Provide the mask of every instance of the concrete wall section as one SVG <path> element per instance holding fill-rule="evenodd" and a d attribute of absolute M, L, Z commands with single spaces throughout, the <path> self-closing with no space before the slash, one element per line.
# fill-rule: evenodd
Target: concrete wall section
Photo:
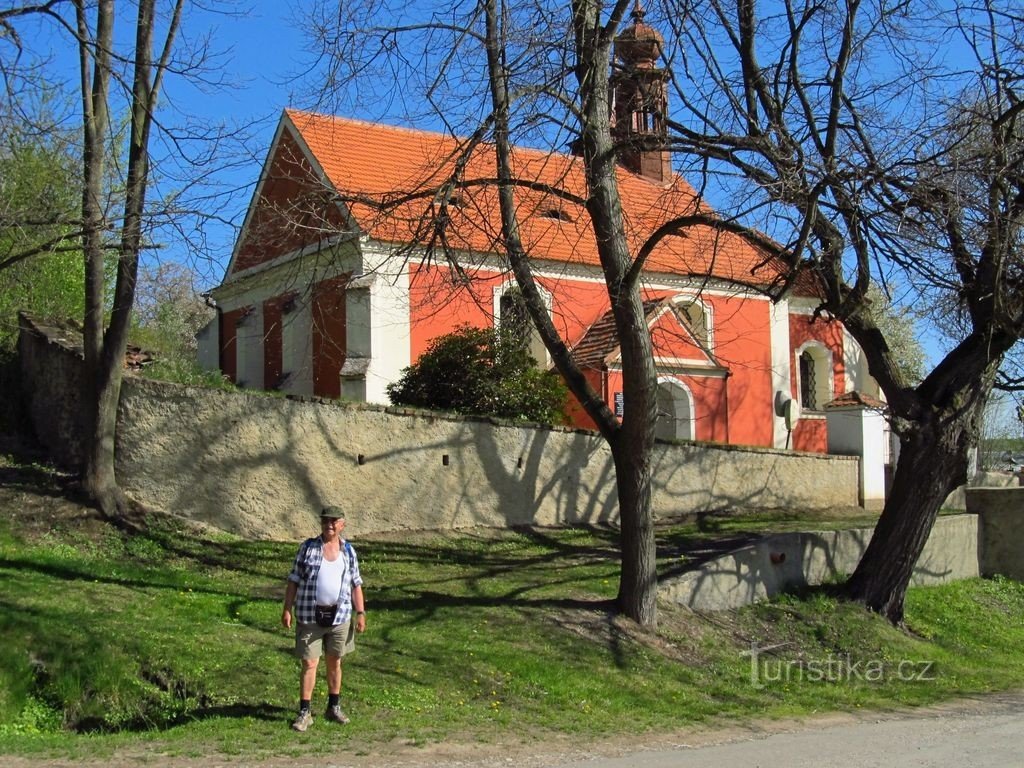
<path fill-rule="evenodd" d="M 659 590 L 660 598 L 698 610 L 714 611 L 737 608 L 788 590 L 841 578 L 853 572 L 871 538 L 871 529 L 806 532 L 774 535 L 715 559 L 692 570 L 664 580 Z M 939 517 L 915 569 L 912 584 L 916 586 L 941 584 L 958 579 L 977 577 L 981 573 L 978 553 L 979 521 L 973 514 Z"/>
<path fill-rule="evenodd" d="M 981 567 L 982 573 L 987 576 L 999 574 L 1017 580 L 1024 580 L 1024 487 L 1009 487 L 1005 488 L 971 488 L 966 491 L 967 512 L 979 515 L 983 521 L 980 543 Z"/>

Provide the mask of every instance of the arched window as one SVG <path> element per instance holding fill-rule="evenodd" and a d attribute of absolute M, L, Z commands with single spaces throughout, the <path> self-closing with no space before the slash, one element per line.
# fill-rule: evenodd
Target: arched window
<path fill-rule="evenodd" d="M 499 310 L 499 329 L 505 338 L 515 343 L 522 349 L 529 350 L 532 333 L 532 324 L 521 292 L 515 288 L 511 288 L 500 297 Z"/>
<path fill-rule="evenodd" d="M 687 387 L 681 382 L 673 378 L 659 379 L 657 394 L 657 419 L 655 436 L 660 439 L 683 440 L 694 439 L 694 408 L 692 395 Z"/>
<path fill-rule="evenodd" d="M 515 283 L 507 283 L 495 291 L 495 325 L 502 335 L 515 341 L 535 359 L 540 367 L 547 367 L 548 361 L 547 350 L 535 328 L 526 306 L 523 294 Z M 541 297 L 550 313 L 551 296 L 540 287 Z"/>
<path fill-rule="evenodd" d="M 811 342 L 801 348 L 798 353 L 798 381 L 801 408 L 805 410 L 821 410 L 832 398 L 832 357 L 827 348 L 817 342 Z"/>
<path fill-rule="evenodd" d="M 816 392 L 816 382 L 814 358 L 810 352 L 806 350 L 800 354 L 799 360 L 800 390 L 801 397 L 800 401 L 803 408 L 815 411 L 818 407 Z"/>
<path fill-rule="evenodd" d="M 712 314 L 710 306 L 696 298 L 685 297 L 676 299 L 675 304 L 685 323 L 697 341 L 710 350 L 713 345 Z"/>

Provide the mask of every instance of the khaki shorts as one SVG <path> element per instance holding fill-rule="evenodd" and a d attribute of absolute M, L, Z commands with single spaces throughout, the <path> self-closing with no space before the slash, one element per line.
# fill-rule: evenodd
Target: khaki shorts
<path fill-rule="evenodd" d="M 322 627 L 315 623 L 298 623 L 296 627 L 295 654 L 300 659 L 312 659 L 319 658 L 325 651 L 328 656 L 342 657 L 355 650 L 355 631 L 353 622 L 349 621 L 332 627 Z"/>

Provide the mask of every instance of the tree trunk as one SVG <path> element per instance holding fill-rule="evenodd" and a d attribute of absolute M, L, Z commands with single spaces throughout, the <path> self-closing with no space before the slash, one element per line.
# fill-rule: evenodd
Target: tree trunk
<path fill-rule="evenodd" d="M 103 197 L 103 181 L 105 173 L 109 122 L 108 103 L 114 12 L 113 0 L 102 0 L 96 5 L 95 40 L 91 36 L 86 3 L 76 2 L 77 25 L 79 34 L 83 128 L 83 228 L 82 245 L 85 263 L 84 367 L 82 381 L 82 404 L 85 414 L 85 465 L 82 479 L 85 492 L 105 515 L 114 516 L 121 508 L 123 498 L 114 475 L 114 429 L 120 380 L 120 368 L 115 375 L 115 386 L 111 389 L 111 378 L 103 327 L 105 299 L 104 241 L 106 226 Z"/>
<path fill-rule="evenodd" d="M 83 479 L 85 490 L 105 515 L 116 516 L 126 511 L 126 498 L 117 481 L 115 470 L 115 443 L 117 414 L 123 375 L 123 364 L 134 300 L 140 252 L 143 246 L 142 223 L 149 176 L 148 142 L 163 71 L 167 70 L 184 3 L 180 0 L 175 2 L 159 62 L 152 60 L 156 0 L 143 0 L 138 3 L 133 69 L 130 133 L 123 217 L 113 304 L 107 329 L 102 331 L 103 301 L 103 220 L 100 201 L 106 147 L 107 100 L 113 20 L 113 0 L 101 0 L 96 9 L 97 48 L 93 66 L 93 87 L 86 93 L 89 56 L 82 42 L 83 108 L 85 131 L 85 167 L 86 191 L 83 199 L 84 227 L 83 247 L 87 261 L 86 304 L 84 402 L 87 409 L 86 464 Z M 88 41 L 86 14 L 81 2 L 77 7 L 81 40 Z"/>
<path fill-rule="evenodd" d="M 913 438 L 901 441 L 901 450 L 892 487 L 869 545 L 846 586 L 848 598 L 864 603 L 870 609 L 883 615 L 894 624 L 902 623 L 904 614 L 904 600 L 915 566 L 930 534 L 939 510 L 950 492 L 966 481 L 968 459 L 966 446 L 959 441 L 950 441 L 946 435 L 937 436 L 930 431 L 916 434 Z"/>
<path fill-rule="evenodd" d="M 614 317 L 622 364 L 624 408 L 621 425 L 602 427 L 612 449 L 618 489 L 622 565 L 617 603 L 621 612 L 647 628 L 657 626 L 657 582 L 651 484 L 655 426 L 657 384 L 650 333 L 644 310 L 640 286 L 628 242 L 617 177 L 617 157 L 611 131 L 609 76 L 615 30 L 602 23 L 602 3 L 582 0 L 573 6 L 576 53 L 575 69 L 582 103 L 580 141 L 589 195 L 586 202 Z"/>
<path fill-rule="evenodd" d="M 92 381 L 91 393 L 93 397 L 92 402 L 85 405 L 89 408 L 88 429 L 86 436 L 86 462 L 83 478 L 83 485 L 86 492 L 103 514 L 114 518 L 125 511 L 126 499 L 116 480 L 114 461 L 117 412 L 121 388 L 123 352 L 111 360 L 115 353 L 111 352 L 112 347 L 105 345 L 104 351 L 94 368 L 86 367 L 85 378 Z"/>
<path fill-rule="evenodd" d="M 652 512 L 650 451 L 636 451 L 622 433 L 610 444 L 615 465 L 621 529 L 620 538 L 622 563 L 617 601 L 618 610 L 642 626 L 654 628 L 657 622 L 657 586 L 656 551 Z"/>

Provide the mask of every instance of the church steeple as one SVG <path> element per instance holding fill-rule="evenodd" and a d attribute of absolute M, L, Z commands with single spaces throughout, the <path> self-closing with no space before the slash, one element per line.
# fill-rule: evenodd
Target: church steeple
<path fill-rule="evenodd" d="M 654 28 L 644 23 L 645 11 L 638 0 L 632 13 L 633 23 L 616 38 L 614 49 L 616 62 L 611 76 L 613 136 L 625 145 L 619 152 L 620 163 L 631 171 L 659 183 L 669 182 L 672 173 L 670 153 L 665 150 L 667 131 L 665 119 L 667 112 L 667 72 L 657 64 L 664 47 L 664 39 Z"/>

